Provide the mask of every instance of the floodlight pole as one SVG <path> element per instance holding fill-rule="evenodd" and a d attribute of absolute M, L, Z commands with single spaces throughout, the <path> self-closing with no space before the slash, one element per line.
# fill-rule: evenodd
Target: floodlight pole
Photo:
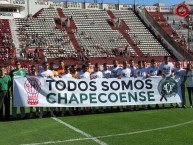
<path fill-rule="evenodd" d="M 133 9 L 135 13 L 135 0 L 134 1 L 134 9 Z"/>
<path fill-rule="evenodd" d="M 27 15 L 29 18 L 29 0 L 27 0 L 27 7 L 28 15 Z"/>
<path fill-rule="evenodd" d="M 118 1 L 118 11 L 119 9 L 119 0 Z"/>
<path fill-rule="evenodd" d="M 188 15 L 188 48 L 190 51 L 190 34 L 189 36 L 190 33 L 190 29 L 189 31 L 190 27 L 190 15 Z"/>

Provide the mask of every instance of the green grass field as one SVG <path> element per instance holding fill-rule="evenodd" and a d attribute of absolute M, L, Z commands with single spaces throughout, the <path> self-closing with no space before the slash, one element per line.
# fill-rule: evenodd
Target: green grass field
<path fill-rule="evenodd" d="M 20 120 L 5 122 L 0 122 L 0 145 L 46 145 L 44 144 L 53 145 L 193 145 L 193 108 L 189 108 L 189 104 L 188 95 L 186 91 L 186 100 L 187 108 L 169 108 L 169 104 L 166 105 L 167 109 L 158 109 L 134 111 L 97 114 L 74 116 L 69 116 L 53 118 L 33 119 Z M 25 113 L 29 113 L 29 108 L 27 108 Z M 19 114 L 19 107 L 18 112 Z"/>
<path fill-rule="evenodd" d="M 180 108 L 174 108 L 172 109 L 146 110 L 141 111 L 125 112 L 113 113 L 97 114 L 77 116 L 70 116 L 54 118 L 33 119 L 13 121 L 7 122 L 0 122 L 0 145 L 11 145 L 28 144 L 39 145 L 43 144 L 70 145 L 93 145 L 97 144 L 104 145 L 108 144 L 109 145 L 193 145 L 193 109 L 188 108 L 184 109 Z"/>

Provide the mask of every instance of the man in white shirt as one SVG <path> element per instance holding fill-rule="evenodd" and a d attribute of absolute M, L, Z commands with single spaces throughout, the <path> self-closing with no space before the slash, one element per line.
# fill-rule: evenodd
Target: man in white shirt
<path fill-rule="evenodd" d="M 131 60 L 133 59 L 129 60 L 129 68 L 131 71 L 131 77 L 135 76 L 134 75 L 135 70 L 136 68 L 133 60 Z"/>
<path fill-rule="evenodd" d="M 186 102 L 185 99 L 185 81 L 186 69 L 185 71 L 182 67 L 181 69 L 181 62 L 179 61 L 177 61 L 175 65 L 177 67 L 175 68 L 174 69 L 174 78 L 178 83 L 178 81 L 181 82 L 177 84 L 180 84 L 182 97 L 182 107 L 185 108 L 186 108 L 185 103 Z M 178 108 L 178 103 L 177 106 Z"/>
<path fill-rule="evenodd" d="M 97 62 L 94 67 L 94 72 L 92 72 L 91 77 L 91 79 L 103 78 L 103 74 L 100 70 L 99 64 Z M 104 112 L 103 107 L 99 107 L 99 109 L 97 108 L 96 110 L 95 107 L 92 107 L 92 111 L 93 113 L 96 112 Z"/>
<path fill-rule="evenodd" d="M 134 75 L 135 79 L 137 77 L 146 77 L 146 70 L 147 69 L 143 68 L 143 64 L 142 61 L 138 61 L 138 68 L 135 69 Z M 135 107 L 135 110 L 139 110 L 139 106 L 137 104 Z M 142 108 L 146 110 L 147 110 L 147 107 L 144 105 L 142 105 Z"/>
<path fill-rule="evenodd" d="M 102 69 L 103 77 L 104 78 L 108 78 L 106 79 L 111 78 L 111 72 L 108 68 L 107 63 L 104 63 L 103 66 L 103 71 Z M 112 112 L 112 107 L 108 107 L 107 105 L 106 110 L 110 112 L 111 110 Z"/>
<path fill-rule="evenodd" d="M 164 77 L 171 77 L 173 73 L 174 66 L 170 61 L 169 63 L 169 58 L 170 57 L 166 56 L 164 57 L 164 61 L 160 66 L 159 70 Z"/>
<path fill-rule="evenodd" d="M 103 66 L 103 71 L 102 69 L 103 77 L 104 78 L 111 78 L 111 71 L 109 70 L 108 69 L 107 63 L 104 63 Z"/>
<path fill-rule="evenodd" d="M 128 62 L 127 61 L 123 61 L 123 68 L 120 69 L 117 74 L 118 78 L 129 78 L 131 75 L 131 71 L 128 67 Z M 132 109 L 131 106 L 127 106 L 127 109 L 130 111 L 134 110 Z M 121 106 L 120 109 L 120 111 L 123 111 L 123 106 Z"/>
<path fill-rule="evenodd" d="M 158 74 L 159 69 L 156 65 L 156 63 L 154 59 L 151 60 L 151 65 L 146 69 L 147 75 L 147 77 L 152 76 L 157 76 Z"/>
<path fill-rule="evenodd" d="M 72 78 L 72 76 L 70 72 L 70 70 L 68 66 L 65 66 L 65 73 L 62 73 L 60 76 L 63 78 Z"/>
<path fill-rule="evenodd" d="M 158 68 L 156 63 L 154 59 L 151 60 L 151 64 L 146 70 L 146 74 L 147 72 L 146 77 L 151 77 L 159 75 L 158 74 L 159 68 Z M 157 103 L 156 106 L 157 110 L 159 107 L 159 106 Z M 151 107 L 152 106 L 148 105 L 148 109 L 151 109 Z"/>
<path fill-rule="evenodd" d="M 111 72 L 111 78 L 117 78 L 117 74 L 120 70 L 121 69 L 118 65 L 118 61 L 117 60 L 113 60 L 113 66 L 109 68 L 111 69 L 109 69 Z M 120 110 L 119 106 L 118 108 L 117 106 L 117 110 Z M 110 110 L 112 111 L 113 107 L 112 109 L 112 106 Z"/>
<path fill-rule="evenodd" d="M 120 69 L 120 67 L 118 65 L 118 61 L 116 60 L 113 61 L 113 65 L 114 66 L 110 67 L 111 74 L 111 78 L 117 78 L 117 74 Z"/>
<path fill-rule="evenodd" d="M 123 68 L 119 70 L 119 72 L 117 74 L 118 78 L 129 78 L 131 75 L 131 71 L 128 67 L 128 62 L 127 61 L 123 61 Z"/>
<path fill-rule="evenodd" d="M 78 72 L 78 77 L 76 78 L 81 79 L 90 79 L 90 74 L 88 70 L 89 70 L 89 69 L 88 65 L 82 65 L 82 70 Z M 83 107 L 84 114 L 85 113 L 92 111 L 91 110 L 91 108 L 89 107 Z M 81 111 L 80 108 L 77 108 L 77 111 L 80 112 Z"/>
<path fill-rule="evenodd" d="M 161 75 L 164 77 L 169 77 L 173 76 L 174 65 L 170 62 L 169 61 L 169 57 L 168 56 L 164 56 L 164 61 L 160 66 L 159 70 Z M 170 104 L 171 107 L 173 107 L 173 104 Z M 166 107 L 164 105 L 163 103 L 163 107 Z"/>
<path fill-rule="evenodd" d="M 65 66 L 65 72 L 61 74 L 60 75 L 61 78 L 73 78 L 70 72 L 70 68 L 67 66 Z M 62 107 L 62 112 L 61 116 L 65 116 L 66 112 L 66 107 Z M 74 112 L 73 108 L 69 108 L 68 111 L 68 112 L 70 115 L 74 115 L 73 110 Z"/>
<path fill-rule="evenodd" d="M 147 66 L 147 62 L 146 61 L 142 61 L 143 68 L 145 68 L 146 70 Z"/>
<path fill-rule="evenodd" d="M 94 72 L 92 72 L 91 77 L 91 79 L 102 78 L 103 78 L 103 74 L 100 70 L 98 63 L 96 63 L 94 68 Z"/>
<path fill-rule="evenodd" d="M 45 77 L 54 77 L 53 71 L 49 70 L 49 63 L 48 62 L 44 62 L 43 65 L 43 69 L 38 72 L 38 76 Z M 39 118 L 42 118 L 43 116 L 43 109 L 41 106 L 40 111 Z M 55 117 L 55 116 L 53 112 L 53 108 L 51 108 L 51 113 L 49 114 L 53 117 Z M 48 113 L 49 109 L 47 106 L 47 109 L 46 107 Z"/>
<path fill-rule="evenodd" d="M 138 61 L 138 68 L 135 69 L 134 73 L 134 77 L 145 77 L 146 75 L 146 69 L 144 68 L 143 67 L 142 61 Z"/>
<path fill-rule="evenodd" d="M 53 71 L 49 70 L 49 63 L 48 62 L 44 62 L 43 65 L 43 69 L 38 72 L 38 76 L 45 77 L 54 77 Z"/>
<path fill-rule="evenodd" d="M 86 65 L 82 65 L 82 70 L 78 72 L 78 79 L 82 79 L 89 78 L 90 80 L 90 73 L 88 71 L 88 66 Z"/>

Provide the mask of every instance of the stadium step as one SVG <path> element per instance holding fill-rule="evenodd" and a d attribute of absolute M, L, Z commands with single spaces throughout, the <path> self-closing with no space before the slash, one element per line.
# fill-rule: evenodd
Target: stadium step
<path fill-rule="evenodd" d="M 65 17 L 61 8 L 57 8 L 58 13 L 60 18 L 65 18 Z"/>
<path fill-rule="evenodd" d="M 138 56 L 143 57 L 144 56 L 140 50 L 137 46 L 136 44 L 135 46 L 135 44 L 131 38 L 125 31 L 127 31 L 129 28 L 125 22 L 123 22 L 125 21 L 121 19 L 120 21 L 122 22 L 122 26 L 120 28 L 116 28 L 113 26 L 109 24 L 113 30 L 118 29 L 116 30 L 120 30 L 119 31 L 131 46 Z M 107 12 L 111 19 L 116 19 L 116 18 L 113 13 L 112 11 L 108 10 L 107 11 Z"/>
<path fill-rule="evenodd" d="M 41 9 L 33 15 L 34 18 L 38 17 L 44 9 L 43 8 Z"/>
<path fill-rule="evenodd" d="M 11 30 L 13 42 L 14 42 L 16 48 L 17 49 L 13 51 L 16 51 L 11 53 L 15 54 L 18 58 L 20 55 L 20 43 L 18 37 L 18 33 L 16 25 L 15 19 L 10 19 L 9 22 Z"/>
<path fill-rule="evenodd" d="M 80 47 L 74 35 L 73 30 L 75 29 L 76 31 L 77 28 L 75 24 L 75 23 L 72 18 L 69 18 L 70 24 L 70 26 L 69 27 L 65 27 L 65 29 L 74 47 L 78 52 L 82 52 L 81 51 Z M 63 12 L 61 8 L 58 8 L 57 10 L 60 17 L 61 18 L 65 18 L 66 17 Z"/>

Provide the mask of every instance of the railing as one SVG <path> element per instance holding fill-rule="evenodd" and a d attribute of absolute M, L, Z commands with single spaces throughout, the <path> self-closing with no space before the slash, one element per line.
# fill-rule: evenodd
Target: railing
<path fill-rule="evenodd" d="M 16 56 L 18 57 L 20 56 L 19 52 L 20 54 L 20 49 L 19 51 L 20 46 L 20 42 L 19 42 L 17 33 L 16 28 L 16 24 L 14 18 L 13 20 L 9 20 L 11 32 L 12 34 L 12 38 L 16 48 Z"/>
<path fill-rule="evenodd" d="M 157 22 L 148 12 L 146 9 L 143 9 L 141 13 L 142 13 L 146 16 L 145 17 L 151 25 L 152 27 L 156 29 L 156 31 L 162 36 L 162 40 L 163 38 L 171 47 L 170 46 L 171 51 L 172 51 L 176 52 L 179 57 L 182 56 L 187 60 L 193 60 L 192 56 L 187 52 L 182 49 L 177 43 L 174 39 L 171 38 L 169 34 L 166 33 L 163 29 Z"/>

